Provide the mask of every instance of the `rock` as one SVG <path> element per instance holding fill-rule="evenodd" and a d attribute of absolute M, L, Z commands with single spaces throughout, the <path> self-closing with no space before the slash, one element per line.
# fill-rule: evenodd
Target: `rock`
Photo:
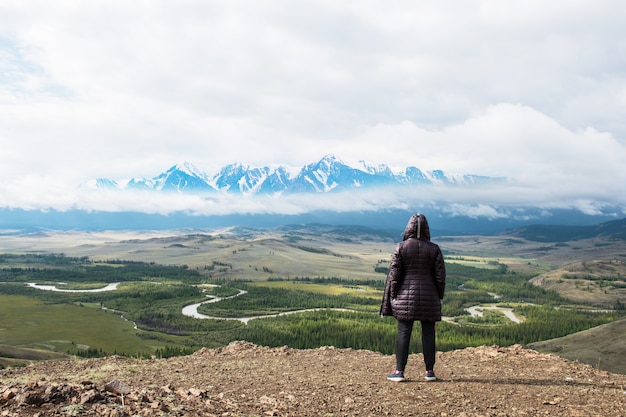
<path fill-rule="evenodd" d="M 130 387 L 127 385 L 119 381 L 115 380 L 105 384 L 105 390 L 109 392 L 113 393 L 117 395 L 126 395 L 130 393 Z"/>
<path fill-rule="evenodd" d="M 92 389 L 81 393 L 80 397 L 79 404 L 93 403 L 97 401 L 101 396 L 99 394 L 95 389 Z"/>
<path fill-rule="evenodd" d="M 0 403 L 4 403 L 10 400 L 16 396 L 16 393 L 14 389 L 8 388 L 10 389 L 5 390 L 0 397 Z"/>
<path fill-rule="evenodd" d="M 204 391 L 201 390 L 196 388 L 190 388 L 188 391 L 190 395 L 197 397 L 201 397 L 204 395 Z"/>

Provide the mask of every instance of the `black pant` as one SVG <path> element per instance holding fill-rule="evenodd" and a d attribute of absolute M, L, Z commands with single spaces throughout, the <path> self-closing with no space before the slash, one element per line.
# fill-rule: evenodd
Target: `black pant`
<path fill-rule="evenodd" d="M 403 372 L 408 361 L 409 351 L 409 345 L 413 328 L 414 321 L 406 321 L 398 320 L 398 331 L 396 345 L 396 369 Z M 433 370 L 435 365 L 436 345 L 435 330 L 436 326 L 436 322 L 421 321 L 422 337 L 422 346 L 425 366 L 426 370 Z"/>

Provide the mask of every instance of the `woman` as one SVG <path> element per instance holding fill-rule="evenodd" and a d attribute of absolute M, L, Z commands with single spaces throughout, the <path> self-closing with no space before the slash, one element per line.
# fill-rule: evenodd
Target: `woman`
<path fill-rule="evenodd" d="M 435 328 L 436 322 L 441 320 L 441 302 L 444 296 L 446 275 L 443 255 L 438 245 L 430 241 L 430 231 L 426 217 L 420 213 L 411 216 L 404 232 L 403 241 L 397 245 L 391 261 L 380 312 L 382 316 L 393 315 L 398 321 L 398 331 L 396 345 L 396 370 L 387 376 L 388 380 L 401 382 L 405 380 L 404 371 L 409 357 L 409 347 L 414 321 L 420 320 L 422 330 L 422 345 L 427 381 L 437 380 L 434 371 L 436 347 Z"/>

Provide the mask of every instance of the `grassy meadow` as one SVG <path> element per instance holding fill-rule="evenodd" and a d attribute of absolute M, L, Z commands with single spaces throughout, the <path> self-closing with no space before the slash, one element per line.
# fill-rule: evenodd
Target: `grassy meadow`
<path fill-rule="evenodd" d="M 159 348 L 164 348 L 167 342 L 139 337 L 132 323 L 121 318 L 119 313 L 101 310 L 98 305 L 85 303 L 63 303 L 53 304 L 44 302 L 36 298 L 18 295 L 0 295 L 0 344 L 1 344 L 73 354 L 93 348 L 111 353 L 120 352 L 152 353 Z M 169 343 L 176 343 L 175 337 Z"/>
<path fill-rule="evenodd" d="M 266 281 L 255 282 L 250 285 L 259 287 L 287 289 L 301 291 L 305 291 L 334 296 L 341 295 L 351 295 L 361 297 L 365 297 L 380 300 L 382 296 L 382 292 L 380 288 L 375 288 L 371 286 L 358 284 L 352 285 L 348 283 L 342 284 L 319 283 L 302 281 L 284 280 Z"/>

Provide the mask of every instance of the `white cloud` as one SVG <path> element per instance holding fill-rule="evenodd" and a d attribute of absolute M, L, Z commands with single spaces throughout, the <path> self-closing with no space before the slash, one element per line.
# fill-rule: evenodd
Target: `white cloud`
<path fill-rule="evenodd" d="M 514 201 L 581 206 L 591 211 L 605 203 L 626 204 L 626 120 L 626 59 L 626 10 L 618 0 L 528 1 L 459 0 L 446 2 L 320 1 L 165 1 L 137 2 L 97 0 L 86 2 L 36 0 L 25 2 L 10 1 L 0 4 L 0 206 L 111 207 L 127 204 L 114 199 L 103 202 L 74 190 L 80 182 L 99 177 L 155 176 L 177 162 L 190 161 L 209 172 L 234 161 L 259 166 L 278 163 L 298 167 L 332 153 L 349 162 L 365 160 L 375 163 L 515 178 L 516 189 L 484 190 L 479 196 L 486 205 Z M 212 209 L 211 202 L 185 197 L 174 205 Z M 283 208 L 288 212 L 302 209 L 295 200 Z M 135 201 L 149 211 L 161 203 Z M 377 203 L 366 197 L 359 203 L 368 208 Z M 329 202 L 321 198 L 319 204 L 340 204 L 341 199 Z M 406 204 L 389 197 L 389 204 Z M 470 194 L 461 203 L 472 203 Z"/>

